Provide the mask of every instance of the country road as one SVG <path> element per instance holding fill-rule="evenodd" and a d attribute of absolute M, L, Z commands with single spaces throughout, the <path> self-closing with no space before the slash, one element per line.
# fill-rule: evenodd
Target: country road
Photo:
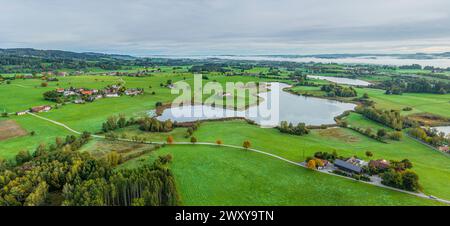
<path fill-rule="evenodd" d="M 226 147 L 237 149 L 246 150 L 266 155 L 300 167 L 307 168 L 307 167 L 297 162 L 292 161 L 277 155 L 256 149 L 250 148 L 245 148 L 241 146 L 232 145 L 224 144 L 220 144 L 205 142 L 198 142 L 194 143 L 190 142 L 174 142 L 167 145 L 202 145 Z M 386 186 L 382 184 L 357 180 L 356 179 L 339 175 L 326 171 L 317 170 L 316 172 L 327 174 L 333 176 L 340 177 L 346 179 L 355 181 L 396 191 L 416 196 L 422 198 L 438 201 L 450 205 L 450 201 L 436 197 L 432 197 L 423 193 L 417 193 Z M 62 123 L 40 116 L 30 112 L 28 114 L 41 119 L 62 127 L 76 134 L 81 134 L 81 132 L 77 131 Z M 167 142 L 140 142 L 138 143 L 153 144 L 161 144 L 159 145 L 167 144 Z M 118 138 L 117 140 L 121 141 L 130 142 L 137 142 L 130 139 L 126 139 Z M 106 137 L 97 135 L 91 135 L 92 137 L 102 139 L 106 139 Z"/>

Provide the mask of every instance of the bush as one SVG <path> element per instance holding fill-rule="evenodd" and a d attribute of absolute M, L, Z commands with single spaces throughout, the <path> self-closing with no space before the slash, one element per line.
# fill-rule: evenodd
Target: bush
<path fill-rule="evenodd" d="M 16 158 L 16 163 L 20 165 L 21 164 L 29 161 L 33 158 L 32 157 L 28 151 L 24 150 L 21 151 L 16 155 L 15 160 Z"/>
<path fill-rule="evenodd" d="M 168 136 L 167 138 L 167 142 L 168 144 L 172 144 L 174 140 L 172 136 Z"/>
<path fill-rule="evenodd" d="M 395 132 L 391 132 L 389 135 L 389 138 L 393 140 L 401 140 L 402 136 L 403 136 L 401 132 L 397 131 L 393 131 Z"/>
<path fill-rule="evenodd" d="M 385 137 L 387 133 L 386 132 L 384 129 L 378 129 L 377 133 L 377 137 L 381 138 Z"/>
<path fill-rule="evenodd" d="M 166 154 L 168 155 L 160 156 L 159 157 L 159 162 L 162 164 L 166 164 L 171 162 L 173 158 L 174 157 L 170 154 Z"/>
<path fill-rule="evenodd" d="M 247 149 L 251 147 L 251 145 L 250 141 L 244 141 L 243 143 L 243 147 Z"/>

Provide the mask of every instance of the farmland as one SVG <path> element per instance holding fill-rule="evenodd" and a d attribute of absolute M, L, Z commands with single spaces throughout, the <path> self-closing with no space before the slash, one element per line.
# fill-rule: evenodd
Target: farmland
<path fill-rule="evenodd" d="M 429 113 L 447 117 L 449 116 L 450 108 L 450 94 L 440 95 L 441 94 L 406 93 L 399 95 L 386 95 L 383 90 L 367 88 L 355 88 L 358 94 L 358 97 L 362 97 L 366 92 L 371 100 L 375 102 L 375 107 L 389 110 L 393 109 L 402 111 L 405 107 L 411 107 L 412 111 L 403 111 L 402 114 L 408 115 L 418 113 Z M 302 86 L 298 86 L 291 89 L 303 95 L 311 95 L 321 97 L 325 97 L 325 92 L 320 90 L 320 87 Z M 346 102 L 353 98 L 340 98 Z"/>
<path fill-rule="evenodd" d="M 182 205 L 331 205 L 434 205 L 439 204 L 431 201 L 426 201 L 403 194 L 343 179 L 328 176 L 287 164 L 281 161 L 255 153 L 229 148 L 193 146 L 171 146 L 159 150 L 156 152 L 125 163 L 120 167 L 131 168 L 151 163 L 156 154 L 172 153 L 175 158 L 171 166 L 177 179 L 177 185 L 181 192 Z"/>
<path fill-rule="evenodd" d="M 135 141 L 121 141 L 105 140 L 101 136 L 115 134 L 117 139 L 129 139 L 136 137 L 146 141 L 165 142 L 169 136 L 176 142 L 189 142 L 194 136 L 197 142 L 215 143 L 218 139 L 225 144 L 239 146 L 249 140 L 252 148 L 276 155 L 297 163 L 303 162 L 317 152 L 337 152 L 339 156 L 348 157 L 355 156 L 366 161 L 381 159 L 399 161 L 406 159 L 412 162 L 414 170 L 419 177 L 423 193 L 450 200 L 450 190 L 447 185 L 450 179 L 449 156 L 433 149 L 408 136 L 404 129 L 400 140 L 388 140 L 381 142 L 338 124 L 330 128 L 312 128 L 307 135 L 299 136 L 282 133 L 275 128 L 262 128 L 242 120 L 233 120 L 204 122 L 189 135 L 187 127 L 177 127 L 170 131 L 158 132 L 143 132 L 136 123 L 105 133 L 101 127 L 108 117 L 122 115 L 127 118 L 140 119 L 149 116 L 149 112 L 159 104 L 169 104 L 179 95 L 173 94 L 167 84 L 184 81 L 193 86 L 195 73 L 191 69 L 197 66 L 203 75 L 203 83 L 216 82 L 223 85 L 227 82 L 246 82 L 277 81 L 293 85 L 292 91 L 305 95 L 328 98 L 319 86 L 330 83 L 323 80 L 311 79 L 305 80 L 317 86 L 302 85 L 301 81 L 306 73 L 324 76 L 340 75 L 350 77 L 341 65 L 303 65 L 293 68 L 245 62 L 240 65 L 216 66 L 198 64 L 143 67 L 134 65 L 115 70 L 109 70 L 93 67 L 78 75 L 54 76 L 58 81 L 48 81 L 39 74 L 29 78 L 17 78 L 0 83 L 0 110 L 4 113 L 0 120 L 0 129 L 4 128 L 0 142 L 0 158 L 13 162 L 17 160 L 17 154 L 24 151 L 34 153 L 39 144 L 53 144 L 56 138 L 76 134 L 61 126 L 29 114 L 15 116 L 15 112 L 23 111 L 35 106 L 48 105 L 52 107 L 51 111 L 36 113 L 42 117 L 61 123 L 74 130 L 99 135 L 77 150 L 103 160 L 113 152 L 126 159 L 117 166 L 117 170 L 136 168 L 145 165 L 150 165 L 162 155 L 173 154 L 173 160 L 168 167 L 173 171 L 183 205 L 436 205 L 441 203 L 370 185 L 315 172 L 260 154 L 228 147 L 216 147 L 197 145 L 167 145 L 159 149 L 154 146 Z M 403 117 L 424 113 L 441 116 L 443 124 L 450 116 L 450 94 L 420 93 L 403 93 L 399 95 L 387 95 L 383 89 L 356 87 L 357 97 L 335 98 L 342 101 L 363 104 L 359 101 L 365 93 L 377 109 L 400 111 Z M 128 88 L 144 88 L 143 95 L 99 99 L 85 104 L 77 104 L 70 102 L 58 104 L 44 99 L 43 93 L 61 88 L 102 89 L 106 86 L 120 84 Z M 395 131 L 354 111 L 341 119 L 350 127 L 376 130 L 383 129 L 389 132 Z M 388 80 L 385 69 L 378 69 L 381 74 L 363 75 L 357 78 L 376 83 Z M 146 71 L 143 77 L 125 76 L 131 73 L 140 73 Z M 399 76 L 408 72 L 389 70 Z M 228 107 L 233 107 L 230 102 L 231 98 L 224 103 Z M 2 78 L 14 77 L 18 75 L 8 74 Z M 374 154 L 370 157 L 366 155 L 367 150 Z M 204 94 L 203 101 L 212 95 Z M 75 69 L 66 69 L 71 73 L 75 73 Z M 246 105 L 255 105 L 247 100 Z M 249 94 L 256 94 L 255 90 L 251 90 Z M 413 110 L 404 111 L 407 106 Z M 314 71 L 321 66 L 320 72 Z"/>

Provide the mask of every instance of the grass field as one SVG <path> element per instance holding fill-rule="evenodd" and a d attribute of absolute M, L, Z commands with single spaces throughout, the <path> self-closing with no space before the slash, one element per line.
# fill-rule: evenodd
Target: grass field
<path fill-rule="evenodd" d="M 364 93 L 368 93 L 370 100 L 374 100 L 376 108 L 401 110 L 406 107 L 411 107 L 413 111 L 402 111 L 402 114 L 407 115 L 417 113 L 430 113 L 450 118 L 450 94 L 444 94 L 446 95 L 438 94 L 416 93 L 404 93 L 401 95 L 386 95 L 384 90 L 367 88 L 355 88 L 358 94 L 358 97 L 362 97 Z M 320 87 L 302 86 L 292 87 L 292 90 L 300 94 L 307 94 L 320 97 L 325 96 L 325 92 L 320 90 Z M 354 98 L 340 98 L 343 100 L 350 100 Z"/>
<path fill-rule="evenodd" d="M 132 168 L 142 164 L 150 164 L 159 155 L 171 153 L 174 158 L 171 167 L 174 173 L 183 205 L 435 205 L 439 203 L 409 195 L 348 180 L 318 173 L 257 153 L 229 148 L 202 146 L 198 145 L 192 146 L 168 146 L 150 154 L 125 163 L 120 167 L 127 168 Z"/>
<path fill-rule="evenodd" d="M 440 153 L 429 148 L 410 138 L 405 135 L 402 141 L 393 141 L 388 144 L 381 143 L 366 137 L 349 129 L 338 128 L 325 130 L 313 130 L 309 135 L 303 136 L 296 136 L 283 134 L 274 129 L 264 129 L 239 121 L 233 121 L 229 122 L 214 122 L 204 123 L 194 134 L 199 142 L 214 142 L 219 138 L 226 144 L 242 145 L 244 140 L 248 140 L 252 143 L 252 147 L 278 155 L 294 161 L 301 162 L 308 156 L 312 155 L 318 151 L 326 151 L 331 152 L 335 149 L 339 155 L 348 156 L 356 155 L 361 158 L 368 160 L 364 153 L 369 150 L 374 154 L 373 159 L 401 160 L 407 158 L 412 161 L 414 165 L 414 169 L 418 174 L 425 193 L 429 193 L 442 198 L 450 199 L 450 190 L 447 185 L 450 178 L 450 156 Z"/>
<path fill-rule="evenodd" d="M 450 117 L 450 94 L 441 95 L 441 94 L 410 93 L 404 93 L 401 95 L 386 95 L 383 90 L 366 88 L 356 88 L 359 96 L 361 96 L 365 93 L 369 94 L 370 99 L 376 102 L 376 108 L 392 109 L 401 110 L 406 107 L 411 107 L 414 109 L 411 111 L 403 111 L 404 114 L 423 113 L 423 112 L 436 114 L 442 116 L 446 117 Z"/>
<path fill-rule="evenodd" d="M 192 148 L 185 146 L 170 146 L 128 162 L 120 167 L 131 167 L 148 162 L 158 154 L 172 153 L 175 157 L 172 165 L 185 205 L 229 205 L 233 204 L 248 205 L 414 205 L 435 203 L 403 194 L 305 170 L 259 154 L 231 149 L 199 146 Z M 201 142 L 214 142 L 219 138 L 226 144 L 242 145 L 244 140 L 249 140 L 254 148 L 275 154 L 291 160 L 299 162 L 319 151 L 337 151 L 339 155 L 348 156 L 356 155 L 361 158 L 369 160 L 363 153 L 370 151 L 374 154 L 373 159 L 399 160 L 407 158 L 413 162 L 415 170 L 418 174 L 425 193 L 450 200 L 450 189 L 448 185 L 450 178 L 450 157 L 437 152 L 406 136 L 400 141 L 391 141 L 387 144 L 375 141 L 349 129 L 337 128 L 322 130 L 314 130 L 307 136 L 296 136 L 283 134 L 274 129 L 265 129 L 240 121 L 205 122 L 193 135 Z M 184 72 L 174 74 L 171 68 L 164 68 L 162 73 L 151 77 L 140 78 L 107 76 L 84 76 L 60 77 L 58 82 L 49 82 L 47 87 L 40 87 L 41 79 L 15 80 L 9 85 L 4 84 L 0 85 L 0 111 L 13 112 L 44 104 L 55 104 L 42 99 L 42 93 L 60 87 L 82 87 L 99 89 L 111 84 L 122 82 L 129 88 L 145 88 L 145 94 L 140 96 L 101 99 L 91 103 L 78 105 L 68 104 L 40 115 L 61 122 L 78 131 L 99 132 L 102 124 L 108 116 L 121 114 L 138 117 L 155 108 L 157 102 L 170 103 L 177 95 L 170 94 L 170 89 L 159 86 L 169 80 L 176 81 L 185 80 L 192 85 L 192 75 Z M 0 158 L 11 159 L 21 150 L 33 150 L 41 143 L 50 143 L 58 136 L 63 137 L 71 133 L 63 128 L 29 115 L 11 116 L 0 120 L 13 120 L 27 133 L 0 141 Z M 379 108 L 400 110 L 405 107 L 412 107 L 414 111 L 402 112 L 406 114 L 427 112 L 450 117 L 450 95 L 422 94 L 385 95 L 383 90 L 356 88 L 360 97 L 366 92 Z M 115 131 L 121 137 L 124 133 L 128 138 L 135 136 L 145 137 L 149 141 L 165 141 L 170 134 L 177 141 L 186 141 L 186 128 L 178 128 L 168 133 L 144 133 L 135 126 Z M 386 127 L 368 120 L 355 112 L 344 119 L 352 126 L 377 129 Z M 123 149 L 107 144 L 89 144 L 83 151 L 97 152 L 99 156 L 113 149 L 126 153 L 130 149 L 137 149 L 131 146 Z M 209 80 L 224 83 L 228 81 L 238 81 L 245 82 L 254 81 L 255 77 L 227 76 L 209 74 Z M 295 87 L 301 91 L 307 91 L 321 96 L 320 87 Z M 262 69 L 252 69 L 251 73 L 256 73 Z M 34 130 L 35 136 L 29 135 Z"/>
<path fill-rule="evenodd" d="M 184 136 L 188 133 L 186 128 L 176 128 L 169 132 L 144 132 L 138 129 L 138 126 L 131 126 L 129 127 L 128 127 L 117 130 L 113 132 L 118 135 L 118 137 L 131 139 L 132 137 L 137 136 L 140 138 L 145 138 L 146 141 L 166 141 L 166 140 L 168 136 L 172 136 L 175 140 L 179 141 L 184 140 L 189 140 Z"/>
<path fill-rule="evenodd" d="M 14 120 L 25 130 L 29 133 L 33 131 L 36 133 L 33 136 L 29 134 L 23 136 L 11 138 L 0 142 L 0 158 L 8 159 L 12 159 L 19 151 L 24 150 L 34 151 L 37 146 L 42 143 L 47 144 L 51 142 L 53 143 L 56 137 L 64 137 L 67 135 L 76 135 L 63 128 L 42 120 L 28 115 L 19 117 L 15 117 Z"/>
<path fill-rule="evenodd" d="M 145 115 L 149 110 L 154 109 L 157 102 L 167 103 L 172 101 L 177 95 L 172 94 L 169 88 L 159 86 L 170 78 L 173 82 L 184 80 L 190 84 L 193 84 L 193 78 L 192 74 L 182 73 L 175 74 L 167 72 L 153 76 L 140 78 L 128 77 L 106 76 L 80 76 L 58 77 L 59 81 L 55 82 L 48 82 L 48 87 L 41 87 L 40 85 L 43 81 L 39 79 L 24 79 L 13 80 L 11 84 L 4 84 L 0 85 L 0 95 L 3 99 L 0 103 L 0 111 L 13 112 L 24 110 L 34 106 L 46 104 L 53 106 L 55 103 L 43 100 L 42 94 L 46 91 L 55 89 L 58 87 L 80 87 L 101 89 L 108 85 L 123 82 L 127 88 L 144 88 L 146 92 L 142 95 L 133 97 L 125 96 L 118 98 L 106 98 L 97 100 L 93 103 L 81 104 L 67 104 L 57 109 L 55 108 L 48 112 L 40 113 L 40 115 L 65 124 L 74 129 L 80 131 L 88 131 L 93 133 L 100 132 L 102 124 L 108 116 L 123 114 L 129 117 L 137 117 Z M 70 133 L 64 129 L 42 120 L 29 116 L 17 116 L 13 115 L 7 118 L 0 118 L 0 120 L 9 119 L 16 121 L 19 124 L 28 132 L 35 131 L 37 136 L 25 136 L 8 139 L 0 142 L 0 158 L 13 158 L 18 151 L 23 150 L 33 150 L 41 143 L 47 143 L 54 140 L 56 136 L 65 136 Z M 209 81 L 216 81 L 222 84 L 226 82 L 235 82 L 239 81 L 245 83 L 256 80 L 254 77 L 248 77 L 236 76 L 230 77 L 209 75 Z M 205 94 L 204 99 L 210 97 Z M 202 82 L 206 83 L 207 79 Z M 151 94 L 155 91 L 155 95 Z"/>
<path fill-rule="evenodd" d="M 423 145 L 417 141 L 408 137 L 404 133 L 401 141 L 390 141 L 386 144 L 377 141 L 360 134 L 349 129 L 337 128 L 333 128 L 322 130 L 312 130 L 310 134 L 305 136 L 296 136 L 279 133 L 276 129 L 262 128 L 237 120 L 238 121 L 215 122 L 204 122 L 194 134 L 199 142 L 210 142 L 214 143 L 218 139 L 222 140 L 225 144 L 242 145 L 243 141 L 249 140 L 254 148 L 275 154 L 294 161 L 299 162 L 303 161 L 306 157 L 311 156 L 318 151 L 324 151 L 331 152 L 335 150 L 341 155 L 349 157 L 355 155 L 365 160 L 376 159 L 399 160 L 407 158 L 413 162 L 415 171 L 419 174 L 421 183 L 423 185 L 425 193 L 434 195 L 443 198 L 450 199 L 450 190 L 446 185 L 450 179 L 450 156 L 438 152 Z M 368 120 L 358 114 L 354 113 L 345 119 L 349 124 L 358 127 L 365 128 L 369 127 L 374 130 L 380 128 L 389 129 L 377 123 Z M 141 133 L 147 140 L 156 141 L 164 141 L 169 134 L 147 133 Z M 180 128 L 170 132 L 174 139 L 179 142 L 190 140 L 184 137 L 185 129 Z M 126 134 L 130 135 L 140 133 L 138 129 L 128 128 L 117 133 L 120 134 Z M 371 159 L 365 156 L 365 151 L 371 151 L 374 155 Z"/>
<path fill-rule="evenodd" d="M 108 76 L 82 76 L 60 77 L 58 82 L 49 82 L 47 88 L 39 87 L 42 81 L 37 79 L 19 80 L 14 80 L 10 85 L 0 85 L 0 95 L 2 95 L 2 101 L 0 104 L 0 111 L 13 112 L 29 109 L 31 107 L 46 104 L 55 105 L 55 103 L 43 100 L 42 94 L 46 91 L 55 89 L 59 87 L 67 88 L 72 86 L 75 87 L 80 87 L 101 89 L 108 85 L 120 82 L 124 82 L 126 87 L 131 88 L 144 88 L 146 92 L 142 95 L 133 97 L 125 96 L 118 98 L 106 98 L 97 100 L 92 103 L 83 104 L 79 105 L 75 104 L 68 104 L 46 113 L 42 113 L 42 115 L 49 118 L 66 124 L 75 129 L 82 131 L 98 132 L 101 128 L 101 125 L 107 117 L 112 115 L 123 114 L 129 117 L 143 115 L 148 111 L 155 108 L 155 103 L 160 102 L 166 103 L 170 102 L 179 95 L 171 94 L 170 88 L 160 87 L 160 83 L 165 83 L 170 78 L 173 82 L 184 80 L 192 85 L 194 77 L 190 74 L 182 74 L 165 74 L 156 76 L 140 78 Z M 256 80 L 252 77 L 233 76 L 228 78 L 224 76 L 209 76 L 211 81 L 216 81 L 224 85 L 227 81 L 232 82 L 239 81 L 244 83 Z M 207 98 L 211 95 L 204 95 L 203 99 Z M 151 95 L 153 91 L 156 95 Z"/>
<path fill-rule="evenodd" d="M 353 111 L 350 115 L 342 119 L 347 122 L 349 126 L 353 127 L 367 129 L 365 128 L 370 128 L 375 132 L 379 129 L 383 129 L 387 131 L 393 131 L 393 129 L 389 127 L 383 125 L 379 123 L 369 120 L 362 115 L 354 112 Z"/>

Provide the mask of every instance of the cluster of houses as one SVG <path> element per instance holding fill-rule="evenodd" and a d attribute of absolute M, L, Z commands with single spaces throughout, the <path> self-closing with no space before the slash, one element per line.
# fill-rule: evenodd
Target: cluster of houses
<path fill-rule="evenodd" d="M 134 72 L 124 72 L 114 71 L 102 73 L 95 73 L 96 75 L 107 76 L 121 76 L 136 77 L 140 77 L 151 76 L 151 73 L 156 73 L 161 72 L 161 68 L 156 68 L 152 69 L 147 69 L 141 70 Z M 86 74 L 86 72 L 82 71 L 67 72 L 61 71 L 57 72 L 49 71 L 40 73 L 44 76 L 58 76 L 63 77 L 73 75 L 75 76 L 80 75 Z M 94 73 L 89 73 L 92 74 Z"/>
<path fill-rule="evenodd" d="M 46 72 L 42 72 L 41 74 L 44 76 L 54 76 L 52 75 L 57 76 L 64 77 L 69 75 L 69 73 L 67 72 L 62 71 L 58 72 L 55 72 L 50 71 Z"/>
<path fill-rule="evenodd" d="M 439 151 L 447 153 L 450 153 L 450 150 L 448 145 L 441 145 L 443 146 L 439 146 L 438 149 Z"/>
<path fill-rule="evenodd" d="M 123 94 L 129 96 L 134 96 L 143 94 L 144 90 L 139 88 L 133 89 L 127 89 L 120 85 L 112 85 L 107 87 L 102 90 L 93 89 L 77 88 L 71 88 L 73 87 L 67 89 L 61 88 L 56 89 L 56 92 L 61 94 L 63 96 L 68 98 L 73 97 L 79 97 L 72 101 L 77 104 L 85 103 L 85 101 L 92 102 L 95 100 L 102 98 L 107 98 L 118 97 Z"/>
<path fill-rule="evenodd" d="M 158 69 L 146 70 L 134 72 L 118 72 L 112 71 L 114 72 L 109 72 L 101 74 L 101 75 L 108 76 L 120 76 L 137 77 L 142 77 L 151 76 L 150 72 L 151 73 L 157 72 L 161 72 L 161 70 L 160 68 L 156 68 Z"/>
<path fill-rule="evenodd" d="M 142 88 L 128 89 L 120 85 L 112 85 L 100 90 L 95 89 L 75 88 L 66 88 L 68 89 L 60 88 L 56 89 L 55 92 L 62 96 L 67 98 L 73 100 L 73 103 L 78 104 L 82 104 L 87 101 L 92 102 L 97 99 L 104 98 L 115 97 L 119 97 L 122 95 L 132 96 L 141 95 L 145 92 Z M 37 113 L 51 111 L 52 107 L 48 105 L 43 105 L 41 106 L 36 106 L 26 110 L 16 112 L 16 115 L 24 115 L 30 112 Z"/>

